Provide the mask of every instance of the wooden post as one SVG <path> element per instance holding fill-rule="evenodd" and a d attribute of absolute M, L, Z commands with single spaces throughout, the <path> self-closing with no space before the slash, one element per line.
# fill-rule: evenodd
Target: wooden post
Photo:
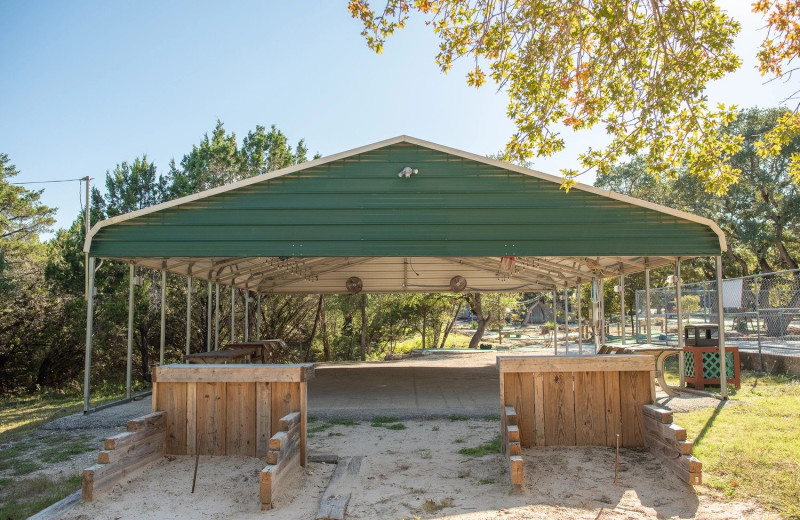
<path fill-rule="evenodd" d="M 166 271 L 162 269 L 161 274 L 161 299 L 160 332 L 160 349 L 159 364 L 162 365 L 164 364 L 166 329 L 165 331 L 166 323 L 166 315 L 165 311 L 166 299 Z"/>
<path fill-rule="evenodd" d="M 581 279 L 578 277 L 576 289 L 577 297 L 577 310 L 578 332 L 578 345 L 579 355 L 582 355 L 582 346 L 583 326 L 582 322 L 581 299 Z"/>
<path fill-rule="evenodd" d="M 677 345 L 681 350 L 679 354 L 679 385 L 682 389 L 685 385 L 684 376 L 685 360 L 685 356 L 683 351 L 684 345 L 683 322 L 682 311 L 683 313 L 681 297 L 682 298 L 680 258 L 675 262 L 675 278 L 676 310 L 676 319 L 678 332 L 677 341 Z"/>
<path fill-rule="evenodd" d="M 557 330 L 558 326 L 557 321 L 557 290 L 554 288 L 552 292 L 553 302 L 552 309 L 553 307 L 553 314 L 554 328 L 553 335 L 554 355 L 558 355 L 557 346 L 557 337 L 558 339 Z"/>
<path fill-rule="evenodd" d="M 129 270 L 129 288 L 128 311 L 128 324 L 127 347 L 126 374 L 126 398 L 131 398 L 132 368 L 132 356 L 133 334 L 134 308 L 134 278 L 135 272 L 134 265 L 130 263 Z"/>
<path fill-rule="evenodd" d="M 621 333 L 621 341 L 622 345 L 626 345 L 625 324 L 626 326 L 625 309 L 625 295 L 624 274 L 619 276 L 619 286 L 620 302 L 621 322 L 622 326 Z"/>
<path fill-rule="evenodd" d="M 87 276 L 87 309 L 86 332 L 85 360 L 84 375 L 84 414 L 88 414 L 89 409 L 90 387 L 90 377 L 92 346 L 93 320 L 94 283 L 95 281 L 95 257 L 88 257 Z"/>
<path fill-rule="evenodd" d="M 186 343 L 185 347 L 187 357 L 190 353 L 191 328 L 191 301 L 192 283 L 192 279 L 190 275 L 187 279 L 187 300 L 186 329 Z"/>
<path fill-rule="evenodd" d="M 219 346 L 219 321 L 220 317 L 219 310 L 219 283 L 215 283 L 215 330 L 214 347 L 214 351 L 218 350 Z"/>
<path fill-rule="evenodd" d="M 244 341 L 247 342 L 249 341 L 249 300 L 250 296 L 249 294 L 249 290 L 245 290 L 245 301 L 244 324 Z"/>
<path fill-rule="evenodd" d="M 727 372 L 725 352 L 724 314 L 723 284 L 722 283 L 723 277 L 722 256 L 716 256 L 716 270 L 717 290 L 718 312 L 718 335 L 719 345 L 720 367 L 720 392 L 722 400 L 727 400 L 728 396 L 727 389 Z"/>
<path fill-rule="evenodd" d="M 262 318 L 261 309 L 261 296 L 260 292 L 257 296 L 257 307 L 256 322 L 255 339 L 261 339 L 261 322 Z"/>
<path fill-rule="evenodd" d="M 646 339 L 645 343 L 650 343 L 651 339 L 651 313 L 650 286 L 650 269 L 646 266 L 645 273 L 645 309 Z M 648 263 L 644 264 L 647 266 Z"/>
<path fill-rule="evenodd" d="M 212 325 L 212 283 L 209 279 L 208 283 L 207 310 L 207 352 L 211 350 L 211 343 L 212 335 L 211 337 Z"/>

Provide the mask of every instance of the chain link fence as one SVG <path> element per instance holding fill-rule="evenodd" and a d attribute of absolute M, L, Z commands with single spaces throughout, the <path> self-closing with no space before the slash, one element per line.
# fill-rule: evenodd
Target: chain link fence
<path fill-rule="evenodd" d="M 722 284 L 726 342 L 730 345 L 766 353 L 778 353 L 800 355 L 800 270 L 791 270 L 723 280 Z M 651 327 L 651 339 L 647 340 L 645 313 L 645 290 L 636 291 L 635 315 L 627 322 L 640 342 L 677 344 L 676 292 L 674 287 L 650 289 Z M 681 284 L 681 299 L 684 325 L 718 322 L 717 282 Z"/>

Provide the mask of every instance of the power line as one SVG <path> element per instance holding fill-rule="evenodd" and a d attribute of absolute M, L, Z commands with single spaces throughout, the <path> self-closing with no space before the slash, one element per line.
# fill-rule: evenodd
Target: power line
<path fill-rule="evenodd" d="M 87 178 L 79 178 L 77 179 L 51 180 L 43 181 L 18 182 L 14 182 L 9 184 L 19 185 L 38 184 L 51 183 L 72 182 L 81 181 L 85 181 Z"/>

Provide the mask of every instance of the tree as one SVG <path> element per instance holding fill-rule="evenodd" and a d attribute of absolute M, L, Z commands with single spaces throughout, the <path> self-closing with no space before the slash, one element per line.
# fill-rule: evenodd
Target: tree
<path fill-rule="evenodd" d="M 792 74 L 799 70 L 794 64 L 794 60 L 800 58 L 800 4 L 795 0 L 757 0 L 753 5 L 753 11 L 763 15 L 766 19 L 767 34 L 758 54 L 759 68 L 762 75 L 767 76 L 771 75 L 774 79 L 790 81 Z M 780 155 L 784 147 L 800 135 L 800 102 L 793 110 L 782 115 L 773 129 L 766 133 L 763 139 L 756 143 L 759 155 L 765 158 Z M 794 152 L 789 158 L 788 173 L 795 183 L 800 184 L 800 152 Z M 797 99 L 800 89 L 792 94 L 787 100 Z"/>
<path fill-rule="evenodd" d="M 477 87 L 484 85 L 488 76 L 509 96 L 508 113 L 518 130 L 507 143 L 506 156 L 517 163 L 535 156 L 548 156 L 565 148 L 559 128 L 581 130 L 602 126 L 612 141 L 603 149 L 589 149 L 580 156 L 582 172 L 572 169 L 562 170 L 566 191 L 574 184 L 575 175 L 596 168 L 603 175 L 622 157 L 641 153 L 651 174 L 671 172 L 684 165 L 711 192 L 722 192 L 735 182 L 738 172 L 726 161 L 740 144 L 736 137 L 719 131 L 734 118 L 732 108 L 709 108 L 704 93 L 707 84 L 738 68 L 740 61 L 733 51 L 733 40 L 740 26 L 709 0 L 654 0 L 643 2 L 627 0 L 543 0 L 536 2 L 510 2 L 506 0 L 387 0 L 383 9 L 373 10 L 368 0 L 349 0 L 350 14 L 361 21 L 368 46 L 380 54 L 388 37 L 405 26 L 412 10 L 424 18 L 441 40 L 436 62 L 444 73 L 460 58 L 471 57 L 474 64 L 466 75 L 467 84 Z"/>
<path fill-rule="evenodd" d="M 41 191 L 34 191 L 28 190 L 21 186 L 11 184 L 10 179 L 19 173 L 11 162 L 7 154 L 0 153 L 0 255 L 5 256 L 21 250 L 27 245 L 38 242 L 38 234 L 49 229 L 54 222 L 53 215 L 55 210 L 40 203 Z"/>

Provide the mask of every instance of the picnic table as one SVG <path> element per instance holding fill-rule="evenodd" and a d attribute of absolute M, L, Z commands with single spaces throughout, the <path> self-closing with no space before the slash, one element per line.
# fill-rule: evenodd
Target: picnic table
<path fill-rule="evenodd" d="M 261 340 L 252 340 L 247 342 L 233 343 L 227 344 L 224 349 L 258 349 L 251 359 L 255 363 L 280 363 L 289 360 L 290 349 L 283 339 L 265 339 Z"/>
<path fill-rule="evenodd" d="M 610 347 L 610 350 L 615 353 L 644 354 L 651 355 L 655 358 L 656 378 L 661 389 L 670 396 L 678 395 L 672 388 L 668 386 L 664 378 L 664 364 L 667 357 L 678 354 L 682 352 L 682 348 L 664 345 L 650 344 L 638 344 L 629 346 L 618 346 Z"/>
<path fill-rule="evenodd" d="M 191 354 L 185 356 L 186 361 L 190 363 L 201 364 L 205 364 L 250 363 L 251 357 L 257 353 L 259 349 L 255 346 L 251 346 L 247 348 L 239 348 L 227 350 L 222 350 L 207 352 L 202 352 Z"/>

